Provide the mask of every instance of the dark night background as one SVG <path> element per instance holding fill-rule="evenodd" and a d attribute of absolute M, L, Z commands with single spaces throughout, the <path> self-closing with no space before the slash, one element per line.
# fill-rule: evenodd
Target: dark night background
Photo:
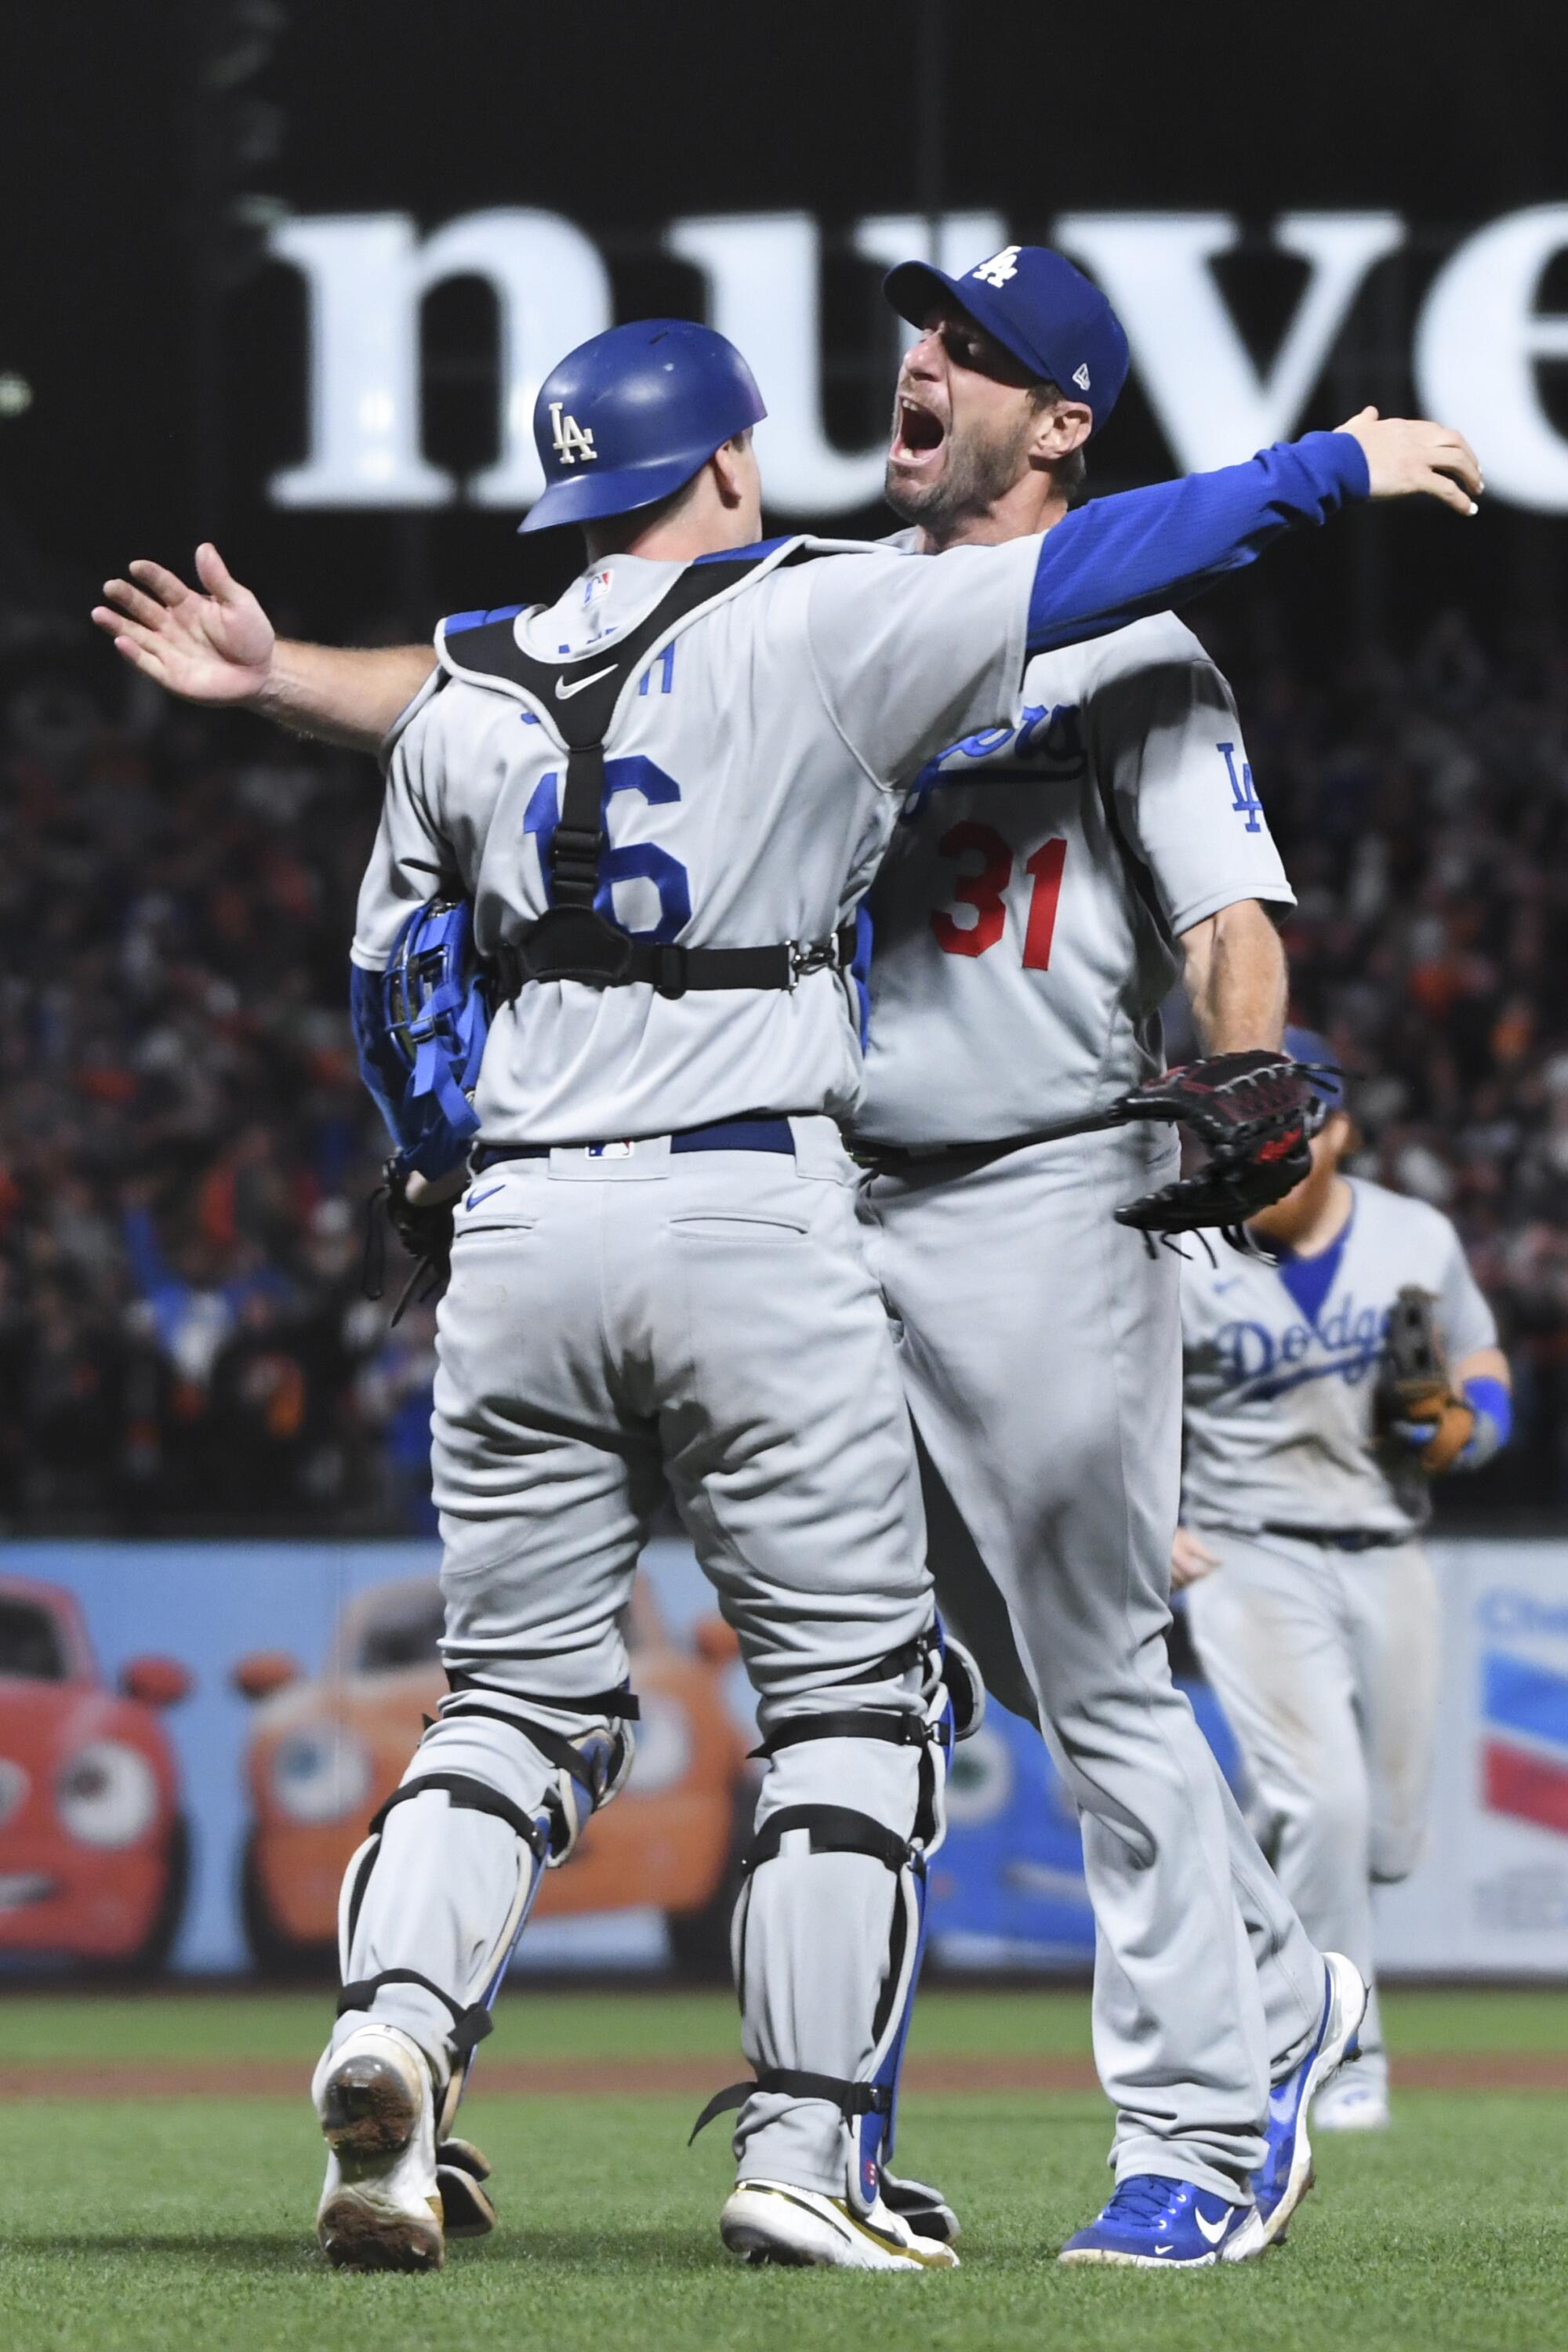
<path fill-rule="evenodd" d="M 1363 399 L 1409 407 L 1407 318 L 1431 268 L 1468 226 L 1564 192 L 1568 16 L 1540 5 L 1283 9 L 1121 5 L 1078 16 L 1021 6 L 823 5 L 532 9 L 460 0 L 434 10 L 360 0 L 265 10 L 256 69 L 226 92 L 212 87 L 246 39 L 244 9 L 166 4 L 139 12 L 72 0 L 9 26 L 0 169 L 10 267 L 0 325 L 0 364 L 32 385 L 32 408 L 0 425 L 0 594 L 27 599 L 39 583 L 77 602 L 136 551 L 181 559 L 198 535 L 219 534 L 239 573 L 318 628 L 346 627 L 397 604 L 422 614 L 531 593 L 561 554 L 518 548 L 500 515 L 317 518 L 268 511 L 258 494 L 268 472 L 299 456 L 303 432 L 302 283 L 277 265 L 246 277 L 241 241 L 224 221 L 237 196 L 267 195 L 301 213 L 405 209 L 426 226 L 481 205 L 531 203 L 566 214 L 603 246 L 625 314 L 699 308 L 696 274 L 656 255 L 657 232 L 672 214 L 805 205 L 832 231 L 868 211 L 996 205 L 1025 237 L 1067 209 L 1234 209 L 1261 238 L 1278 210 L 1388 205 L 1411 220 L 1412 247 L 1374 269 L 1342 339 L 1356 364 L 1331 362 L 1306 423 L 1329 424 Z M 1269 585 L 1311 634 L 1416 619 L 1435 597 L 1472 599 L 1497 624 L 1555 603 L 1563 589 L 1563 528 L 1498 510 L 1461 538 L 1436 516 L 1372 518 L 1331 543 L 1276 559 Z M 441 289 L 426 307 L 428 451 L 461 467 L 482 464 L 493 443 L 491 305 L 473 282 Z M 840 257 L 826 270 L 827 420 L 853 446 L 881 421 L 895 345 L 867 263 Z M 1240 256 L 1221 271 L 1258 355 L 1267 356 L 1299 288 L 1300 264 Z M 1095 457 L 1100 482 L 1116 487 L 1170 467 L 1134 383 Z"/>

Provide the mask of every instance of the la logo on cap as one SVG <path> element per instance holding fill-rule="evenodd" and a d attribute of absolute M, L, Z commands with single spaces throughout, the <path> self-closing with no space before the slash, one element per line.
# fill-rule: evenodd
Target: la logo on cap
<path fill-rule="evenodd" d="M 1017 258 L 1021 249 L 1018 245 L 1010 245 L 975 268 L 972 273 L 973 278 L 999 289 L 1016 274 Z"/>

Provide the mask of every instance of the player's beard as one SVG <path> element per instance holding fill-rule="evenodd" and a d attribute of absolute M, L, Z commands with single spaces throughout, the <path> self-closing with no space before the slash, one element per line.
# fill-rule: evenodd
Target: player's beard
<path fill-rule="evenodd" d="M 886 501 L 903 522 L 921 527 L 941 544 L 957 527 L 985 513 L 1013 487 L 1026 468 L 1027 446 L 1036 419 L 1025 414 L 1009 428 L 998 428 L 989 436 L 972 424 L 961 436 L 949 430 L 942 471 L 931 480 L 910 482 L 900 478 L 889 462 L 884 487 Z"/>

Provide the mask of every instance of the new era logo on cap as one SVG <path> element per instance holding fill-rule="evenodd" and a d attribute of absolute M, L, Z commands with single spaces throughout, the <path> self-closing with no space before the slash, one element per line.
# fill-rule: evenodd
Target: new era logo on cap
<path fill-rule="evenodd" d="M 1086 393 L 1090 387 L 1090 373 L 1087 363 L 1082 363 L 1072 373 L 1072 383 Z"/>

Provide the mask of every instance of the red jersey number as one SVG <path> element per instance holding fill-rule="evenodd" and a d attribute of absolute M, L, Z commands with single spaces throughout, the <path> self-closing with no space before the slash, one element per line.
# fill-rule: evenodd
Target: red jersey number
<path fill-rule="evenodd" d="M 993 826 L 971 820 L 952 825 L 938 844 L 942 855 L 969 870 L 961 870 L 952 888 L 957 904 L 973 910 L 972 921 L 960 922 L 953 912 L 938 908 L 931 917 L 932 933 L 945 953 L 973 957 L 983 955 L 1003 937 L 1006 917 L 1005 895 L 1014 876 L 1015 850 Z M 1049 966 L 1067 847 L 1065 839 L 1048 839 L 1026 861 L 1024 869 L 1032 878 L 1022 961 L 1025 969 L 1047 971 Z"/>

